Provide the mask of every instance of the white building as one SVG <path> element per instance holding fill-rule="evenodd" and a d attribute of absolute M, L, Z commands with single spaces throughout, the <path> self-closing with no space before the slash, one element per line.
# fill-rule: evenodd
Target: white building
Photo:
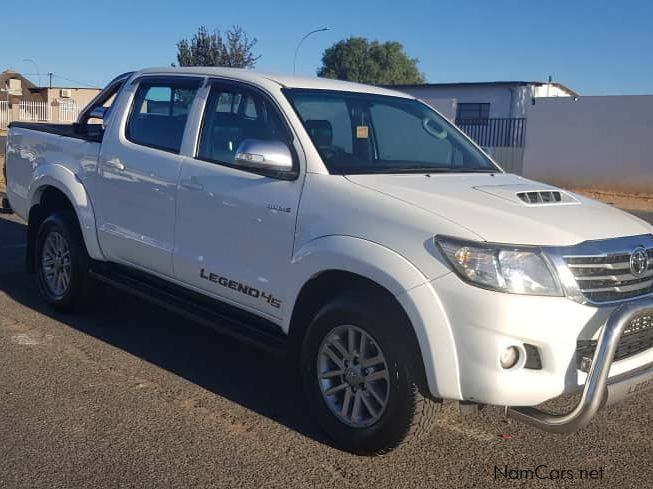
<path fill-rule="evenodd" d="M 434 83 L 411 85 L 396 85 L 389 88 L 408 93 L 423 100 L 431 105 L 451 120 L 466 120 L 520 118 L 525 118 L 527 105 L 533 103 L 533 99 L 541 97 L 578 97 L 577 93 L 562 84 L 553 82 L 523 81 L 498 81 L 494 82 L 446 83 Z"/>
<path fill-rule="evenodd" d="M 438 83 L 411 85 L 396 85 L 389 88 L 408 93 L 426 102 L 452 121 L 481 146 L 485 148 L 506 170 L 516 173 L 522 173 L 528 107 L 536 103 L 537 98 L 552 97 L 579 97 L 574 91 L 559 83 L 530 81 L 498 81 L 496 82 Z"/>

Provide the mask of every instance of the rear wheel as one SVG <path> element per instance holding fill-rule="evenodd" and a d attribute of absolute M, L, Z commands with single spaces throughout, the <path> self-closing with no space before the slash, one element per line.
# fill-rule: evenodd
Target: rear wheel
<path fill-rule="evenodd" d="M 368 294 L 352 292 L 325 305 L 317 314 L 307 330 L 301 354 L 301 369 L 306 396 L 316 420 L 340 448 L 360 454 L 379 454 L 387 452 L 402 444 L 415 443 L 428 434 L 439 404 L 421 394 L 418 381 L 416 358 L 421 358 L 412 340 L 410 326 L 402 315 L 392 306 L 380 303 L 379 298 Z"/>
<path fill-rule="evenodd" d="M 35 260 L 39 286 L 41 293 L 45 300 L 58 310 L 68 311 L 74 308 L 79 301 L 83 291 L 87 273 L 89 259 L 74 215 L 69 212 L 57 212 L 47 217 L 42 223 L 39 229 L 35 249 Z"/>

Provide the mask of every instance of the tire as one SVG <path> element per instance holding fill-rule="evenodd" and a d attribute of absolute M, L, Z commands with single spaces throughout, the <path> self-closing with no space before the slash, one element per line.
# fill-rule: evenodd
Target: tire
<path fill-rule="evenodd" d="M 418 381 L 421 358 L 408 323 L 402 313 L 375 294 L 351 292 L 326 304 L 316 315 L 306 331 L 300 356 L 300 366 L 304 390 L 311 412 L 318 423 L 338 448 L 361 455 L 377 455 L 386 453 L 400 446 L 416 444 L 430 432 L 441 404 L 422 395 Z M 348 347 L 350 334 L 353 338 L 354 349 Z M 359 356 L 351 355 L 358 350 Z"/>
<path fill-rule="evenodd" d="M 80 302 L 84 291 L 87 278 L 89 259 L 76 217 L 72 212 L 54 212 L 41 223 L 36 239 L 35 258 L 36 270 L 40 292 L 44 299 L 54 308 L 59 311 L 66 312 L 73 310 Z"/>

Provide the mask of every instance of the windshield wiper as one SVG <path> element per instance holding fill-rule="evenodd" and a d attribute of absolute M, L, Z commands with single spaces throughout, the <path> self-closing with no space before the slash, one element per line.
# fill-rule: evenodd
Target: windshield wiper
<path fill-rule="evenodd" d="M 447 173 L 451 171 L 451 169 L 447 168 L 419 167 L 394 167 L 390 168 L 380 168 L 370 169 L 368 173 L 381 173 L 385 174 L 400 173 Z"/>
<path fill-rule="evenodd" d="M 497 173 L 499 170 L 484 168 L 446 168 L 428 167 L 417 166 L 413 167 L 397 167 L 385 168 L 363 169 L 351 171 L 344 171 L 343 174 L 395 174 L 418 173 L 428 174 L 433 173 Z"/>
<path fill-rule="evenodd" d="M 458 169 L 451 169 L 451 172 L 460 173 L 499 173 L 499 169 L 481 168 L 460 168 Z"/>

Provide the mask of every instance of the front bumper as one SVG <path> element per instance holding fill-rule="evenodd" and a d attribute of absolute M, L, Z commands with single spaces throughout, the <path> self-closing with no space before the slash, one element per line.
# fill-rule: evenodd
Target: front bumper
<path fill-rule="evenodd" d="M 613 362 L 614 355 L 624 330 L 630 321 L 640 314 L 653 314 L 653 299 L 643 299 L 622 304 L 611 313 L 603 326 L 579 402 L 572 410 L 564 414 L 552 414 L 533 407 L 525 406 L 507 408 L 507 416 L 526 423 L 543 430 L 558 433 L 569 433 L 585 427 L 603 406 L 616 403 L 634 394 L 653 387 L 653 362 L 635 369 L 610 378 L 609 375 Z"/>
<path fill-rule="evenodd" d="M 420 344 L 429 389 L 432 397 L 467 401 L 500 406 L 536 406 L 565 394 L 579 393 L 587 382 L 589 367 L 585 362 L 582 371 L 579 365 L 578 342 L 590 340 L 597 343 L 604 326 L 622 306 L 581 304 L 563 297 L 542 297 L 501 293 L 478 288 L 461 281 L 452 273 L 413 289 L 398 297 L 412 322 Z M 609 390 L 617 392 L 628 378 L 638 375 L 653 363 L 653 347 L 610 363 L 608 379 L 614 386 Z M 522 361 L 512 368 L 505 369 L 500 364 L 500 355 L 507 347 L 515 345 L 530 359 L 530 350 L 536 350 L 541 363 L 534 367 Z M 642 299 L 624 303 L 645 307 Z"/>

